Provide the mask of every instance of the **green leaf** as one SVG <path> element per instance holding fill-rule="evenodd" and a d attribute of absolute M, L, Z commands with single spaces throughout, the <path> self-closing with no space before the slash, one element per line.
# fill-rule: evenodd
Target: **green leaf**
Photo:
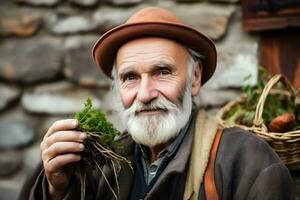
<path fill-rule="evenodd" d="M 93 107 L 92 101 L 89 97 L 84 104 L 84 107 L 82 111 L 75 113 L 74 118 L 78 120 L 80 125 L 79 126 L 78 130 L 83 132 L 87 132 L 95 133 L 100 135 L 102 139 L 101 144 L 107 148 L 111 149 L 116 148 L 120 146 L 120 143 L 116 141 L 116 137 L 120 135 L 120 132 L 116 129 L 114 128 L 113 124 L 108 121 L 104 113 L 94 108 Z"/>

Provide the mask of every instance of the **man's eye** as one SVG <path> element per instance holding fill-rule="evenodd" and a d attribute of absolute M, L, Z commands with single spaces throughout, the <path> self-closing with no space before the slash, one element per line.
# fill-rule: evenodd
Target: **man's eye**
<path fill-rule="evenodd" d="M 171 74 L 171 71 L 168 69 L 159 69 L 159 75 L 167 75 Z"/>
<path fill-rule="evenodd" d="M 123 81 L 131 81 L 136 79 L 136 76 L 133 74 L 129 74 L 125 76 L 124 77 Z"/>

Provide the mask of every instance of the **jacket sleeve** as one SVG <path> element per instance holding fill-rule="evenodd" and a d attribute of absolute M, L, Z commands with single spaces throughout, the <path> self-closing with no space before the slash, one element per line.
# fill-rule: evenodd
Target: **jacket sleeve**
<path fill-rule="evenodd" d="M 31 189 L 28 200 L 46 200 L 50 199 L 47 197 L 49 196 L 48 191 L 48 184 L 44 171 L 41 171 L 41 172 L 37 178 L 35 183 Z M 73 200 L 80 199 L 81 195 L 80 191 L 80 182 L 75 180 L 73 180 L 77 178 L 75 176 L 71 179 L 70 184 L 64 196 L 63 200 Z"/>
<path fill-rule="evenodd" d="M 39 165 L 31 176 L 26 180 L 18 199 L 21 200 L 45 200 L 49 199 L 48 196 L 48 185 L 42 164 L 39 164 Z M 80 199 L 80 184 L 79 180 L 75 180 L 78 179 L 74 176 L 70 182 L 71 183 L 68 188 L 63 200 L 73 200 Z"/>
<path fill-rule="evenodd" d="M 22 190 L 18 199 L 21 200 L 48 200 L 49 195 L 48 190 L 48 182 L 46 178 L 42 164 L 40 164 L 31 176 L 27 180 L 23 186 Z M 96 195 L 100 199 L 111 199 L 110 197 L 112 193 L 110 191 L 107 187 L 106 183 L 101 175 L 94 170 L 90 170 L 86 176 L 85 189 L 85 199 L 90 200 L 95 199 Z M 79 175 L 75 175 L 71 178 L 70 183 L 62 200 L 81 200 L 81 183 Z M 108 167 L 105 167 L 104 171 L 107 172 L 106 175 L 108 178 L 111 171 L 110 171 Z"/>
<path fill-rule="evenodd" d="M 256 179 L 254 183 L 251 188 L 250 192 L 247 199 L 272 200 L 277 200 L 275 199 L 282 200 L 287 200 L 294 199 L 294 191 L 293 193 L 294 188 L 288 171 L 286 167 L 285 167 L 281 164 L 276 163 L 271 165 L 263 170 Z"/>

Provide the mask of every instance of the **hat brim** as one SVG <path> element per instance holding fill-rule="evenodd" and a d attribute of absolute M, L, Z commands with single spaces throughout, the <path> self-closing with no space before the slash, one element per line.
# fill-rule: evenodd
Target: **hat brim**
<path fill-rule="evenodd" d="M 214 72 L 216 67 L 216 63 L 217 55 L 215 46 L 213 42 L 207 37 L 193 28 L 179 24 L 172 23 L 158 22 L 145 22 L 143 23 L 136 23 L 121 25 L 114 28 L 104 34 L 95 44 L 93 50 L 93 57 L 97 66 L 99 66 L 106 75 L 111 78 L 111 72 L 118 49 L 126 42 L 136 38 L 142 37 L 146 37 L 155 36 L 167 38 L 174 40 L 198 52 L 205 57 L 202 60 L 202 78 L 201 83 L 202 85 L 210 79 Z"/>

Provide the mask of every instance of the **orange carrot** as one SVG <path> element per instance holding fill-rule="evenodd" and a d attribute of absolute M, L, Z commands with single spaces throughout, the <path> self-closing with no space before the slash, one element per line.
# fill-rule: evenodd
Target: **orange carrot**
<path fill-rule="evenodd" d="M 292 128 L 295 123 L 295 116 L 293 114 L 289 113 L 285 113 L 273 119 L 268 126 L 269 130 L 273 132 L 283 132 L 287 131 Z"/>

